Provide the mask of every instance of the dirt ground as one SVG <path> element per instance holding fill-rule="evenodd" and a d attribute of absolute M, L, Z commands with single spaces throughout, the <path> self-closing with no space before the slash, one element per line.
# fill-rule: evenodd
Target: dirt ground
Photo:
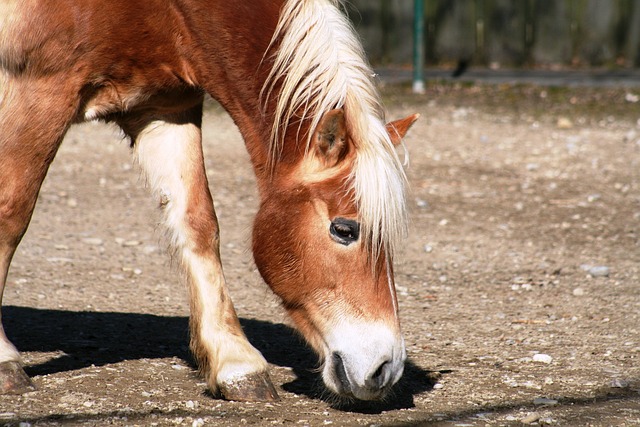
<path fill-rule="evenodd" d="M 399 302 L 410 361 L 394 395 L 384 402 L 339 406 L 323 395 L 315 357 L 291 330 L 285 314 L 257 273 L 249 250 L 251 223 L 258 201 L 253 177 L 241 139 L 230 119 L 214 104 L 207 109 L 204 127 L 208 172 L 222 229 L 223 259 L 234 302 L 248 336 L 271 364 L 271 373 L 282 400 L 274 404 L 225 402 L 211 397 L 195 373 L 188 350 L 188 307 L 185 290 L 163 247 L 157 225 L 159 216 L 117 129 L 101 124 L 87 124 L 71 129 L 43 187 L 33 222 L 13 262 L 2 313 L 7 334 L 21 351 L 38 390 L 23 396 L 0 396 L 0 424 L 19 426 L 77 425 L 206 426 L 270 425 L 305 426 L 507 426 L 524 424 L 570 426 L 640 426 L 640 114 L 639 89 L 559 89 L 530 86 L 482 86 L 430 83 L 424 96 L 413 96 L 403 87 L 383 88 L 390 119 L 418 112 L 423 116 L 408 136 L 411 230 L 396 259 Z"/>

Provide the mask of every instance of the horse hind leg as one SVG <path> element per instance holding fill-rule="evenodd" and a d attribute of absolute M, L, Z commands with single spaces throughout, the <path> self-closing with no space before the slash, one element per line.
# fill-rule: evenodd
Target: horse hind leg
<path fill-rule="evenodd" d="M 131 132 L 123 122 L 123 129 L 133 137 L 135 154 L 163 211 L 170 235 L 171 243 L 186 276 L 189 290 L 190 310 L 191 349 L 212 392 L 230 400 L 256 401 L 279 399 L 269 377 L 265 359 L 248 341 L 242 329 L 228 293 L 220 259 L 218 224 L 205 172 L 201 142 L 201 128 L 202 104 L 185 113 L 146 123 L 140 131 Z"/>
<path fill-rule="evenodd" d="M 18 80 L 4 82 L 4 93 L 0 94 L 0 307 L 2 302 L 2 296 L 7 280 L 10 264 L 17 247 L 29 224 L 40 188 L 50 164 L 75 113 L 79 102 L 77 98 L 61 89 L 68 86 L 68 78 L 60 79 L 54 77 L 33 81 L 25 78 Z M 2 326 L 0 312 L 0 394 L 17 394 L 33 390 L 34 386 L 22 368 L 21 358 L 17 350 L 8 339 Z"/>

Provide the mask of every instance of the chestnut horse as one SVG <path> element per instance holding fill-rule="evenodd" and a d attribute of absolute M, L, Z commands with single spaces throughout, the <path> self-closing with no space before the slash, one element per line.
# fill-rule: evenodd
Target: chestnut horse
<path fill-rule="evenodd" d="M 11 259 L 27 228 L 45 175 L 70 125 L 91 119 L 117 123 L 130 139 L 132 150 L 163 212 L 170 239 L 189 286 L 191 349 L 211 391 L 231 400 L 270 400 L 278 397 L 267 371 L 267 362 L 244 335 L 227 290 L 219 253 L 219 230 L 203 162 L 201 124 L 204 94 L 209 94 L 225 108 L 240 129 L 255 170 L 261 201 L 253 229 L 253 251 L 256 264 L 267 285 L 277 294 L 299 330 L 321 358 L 323 383 L 336 394 L 367 400 L 381 398 L 401 376 L 406 355 L 399 322 L 392 266 L 393 248 L 406 229 L 405 176 L 394 148 L 418 115 L 387 124 L 363 51 L 337 0 L 264 0 L 242 1 L 170 0 L 0 0 L 0 295 L 6 283 Z M 19 393 L 34 387 L 22 368 L 19 355 L 0 326 L 0 385 L 3 393 Z"/>

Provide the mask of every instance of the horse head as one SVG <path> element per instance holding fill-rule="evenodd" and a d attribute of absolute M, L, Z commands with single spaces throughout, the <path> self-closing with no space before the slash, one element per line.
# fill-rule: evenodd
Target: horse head
<path fill-rule="evenodd" d="M 276 168 L 270 185 L 264 186 L 261 205 L 254 224 L 253 249 L 255 261 L 264 279 L 279 297 L 299 330 L 323 360 L 322 376 L 327 387 L 338 394 L 368 400 L 381 397 L 402 375 L 406 353 L 399 322 L 391 255 L 379 241 L 374 241 L 364 233 L 354 191 L 353 175 L 358 147 L 350 135 L 343 109 L 334 109 L 324 114 L 312 135 L 310 145 L 300 152 L 299 160 Z M 394 144 L 398 144 L 418 115 L 387 124 L 386 130 Z"/>

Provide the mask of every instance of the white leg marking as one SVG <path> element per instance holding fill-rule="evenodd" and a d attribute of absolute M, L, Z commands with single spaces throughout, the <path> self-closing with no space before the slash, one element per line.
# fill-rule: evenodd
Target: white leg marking
<path fill-rule="evenodd" d="M 22 363 L 22 361 L 19 353 L 13 344 L 7 338 L 1 323 L 0 324 L 0 363 L 10 361 L 14 361 Z M 0 309 L 2 302 L 2 297 L 8 273 L 9 265 L 12 251 L 0 249 Z M 0 319 L 1 321 L 1 314 Z"/>
<path fill-rule="evenodd" d="M 206 372 L 211 387 L 215 388 L 216 384 L 240 378 L 252 373 L 266 371 L 267 363 L 260 353 L 249 343 L 241 328 L 228 293 L 220 259 L 217 241 L 205 246 L 197 242 L 217 240 L 217 222 L 208 191 L 202 156 L 200 128 L 193 124 L 174 124 L 163 122 L 152 122 L 136 139 L 136 152 L 139 163 L 145 171 L 148 181 L 165 212 L 165 222 L 171 234 L 171 243 L 176 250 L 189 282 L 192 314 L 197 324 L 194 333 L 198 333 L 199 347 L 204 351 L 210 372 Z M 189 220 L 189 212 L 202 212 L 205 208 L 215 221 L 205 236 L 195 234 L 203 233 L 203 229 L 195 230 Z M 200 207 L 188 206 L 194 201 L 208 204 Z"/>

